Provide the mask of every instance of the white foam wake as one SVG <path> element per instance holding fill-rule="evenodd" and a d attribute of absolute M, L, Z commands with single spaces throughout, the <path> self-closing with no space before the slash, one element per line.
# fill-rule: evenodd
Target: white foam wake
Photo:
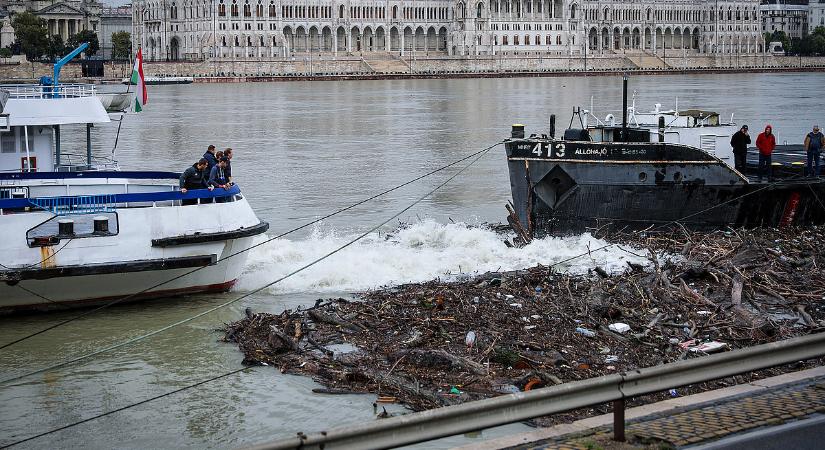
<path fill-rule="evenodd" d="M 389 239 L 383 234 L 375 233 L 305 270 L 271 287 L 273 293 L 311 292 L 315 293 L 360 291 L 387 285 L 425 281 L 444 276 L 524 269 L 538 264 L 549 265 L 606 245 L 606 241 L 594 238 L 590 234 L 561 238 L 549 237 L 535 241 L 523 248 L 508 248 L 503 242 L 502 236 L 492 231 L 462 224 L 440 224 L 428 219 L 392 234 Z M 239 290 L 252 290 L 283 276 L 341 246 L 356 235 L 343 235 L 334 231 L 321 231 L 316 229 L 307 239 L 294 241 L 285 239 L 274 241 L 251 251 L 238 286 Z M 609 272 L 625 270 L 627 261 L 645 265 L 648 261 L 620 249 L 615 245 L 561 265 L 557 269 L 577 273 L 585 272 L 597 265 Z"/>

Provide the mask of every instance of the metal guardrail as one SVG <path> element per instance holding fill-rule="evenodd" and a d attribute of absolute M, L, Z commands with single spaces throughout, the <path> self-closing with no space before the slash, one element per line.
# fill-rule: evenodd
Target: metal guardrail
<path fill-rule="evenodd" d="M 614 402 L 614 431 L 616 440 L 624 440 L 624 399 L 699 382 L 704 382 L 825 355 L 825 332 L 728 352 L 574 382 L 401 416 L 363 424 L 358 424 L 310 434 L 299 433 L 294 437 L 249 448 L 256 450 L 297 449 L 372 449 L 396 447 L 512 423 L 607 402 Z"/>

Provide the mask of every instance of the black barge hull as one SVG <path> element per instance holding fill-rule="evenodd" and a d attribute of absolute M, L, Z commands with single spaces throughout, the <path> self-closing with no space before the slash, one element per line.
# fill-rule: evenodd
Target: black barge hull
<path fill-rule="evenodd" d="M 775 180 L 759 182 L 735 170 L 720 160 L 702 150 L 677 144 L 653 143 L 616 143 L 561 141 L 544 138 L 513 138 L 506 145 L 514 210 L 521 225 L 530 235 L 563 234 L 610 229 L 658 229 L 682 226 L 691 229 L 718 229 L 728 227 L 788 226 L 825 223 L 825 182 L 802 177 L 801 168 L 775 168 Z"/>

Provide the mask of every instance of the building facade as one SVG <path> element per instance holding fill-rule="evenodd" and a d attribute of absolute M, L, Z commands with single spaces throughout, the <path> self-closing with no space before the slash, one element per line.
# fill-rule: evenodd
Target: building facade
<path fill-rule="evenodd" d="M 133 45 L 142 47 L 147 60 L 200 60 L 214 58 L 271 58 L 307 54 L 355 55 L 384 53 L 398 55 L 511 55 L 584 56 L 591 54 L 678 52 L 702 54 L 727 53 L 761 53 L 764 45 L 761 31 L 758 0 L 138 0 L 133 3 Z"/>
<path fill-rule="evenodd" d="M 808 19 L 808 28 L 809 32 L 813 32 L 818 27 L 825 27 L 825 0 L 809 0 Z"/>
<path fill-rule="evenodd" d="M 65 43 L 71 36 L 83 30 L 98 31 L 100 22 L 100 3 L 95 0 L 66 0 L 62 1 L 44 0 L 0 0 L 0 8 L 7 12 L 13 18 L 14 14 L 28 11 L 45 20 L 46 19 L 48 34 L 61 36 Z"/>
<path fill-rule="evenodd" d="M 132 9 L 131 5 L 116 7 L 105 7 L 101 9 L 100 20 L 100 32 L 98 33 L 101 55 L 106 60 L 112 59 L 112 53 L 113 49 L 112 42 L 112 34 L 123 31 L 132 33 Z"/>
<path fill-rule="evenodd" d="M 800 38 L 808 34 L 808 21 L 809 0 L 761 0 L 760 5 L 760 9 L 762 21 L 762 29 L 764 33 L 772 33 L 780 31 L 784 32 L 790 38 Z"/>

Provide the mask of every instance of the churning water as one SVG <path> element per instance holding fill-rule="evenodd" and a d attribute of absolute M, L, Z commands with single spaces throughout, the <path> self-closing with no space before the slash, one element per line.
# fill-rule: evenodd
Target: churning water
<path fill-rule="evenodd" d="M 598 116 L 621 113 L 620 77 L 549 78 L 277 83 L 149 87 L 149 101 L 143 113 L 125 117 L 116 154 L 124 170 L 182 170 L 199 158 L 208 144 L 234 148 L 233 172 L 251 206 L 271 225 L 270 234 L 274 236 L 466 156 L 508 136 L 511 123 L 525 123 L 528 133 L 544 131 L 550 114 L 557 114 L 559 128 L 565 127 L 573 106 L 594 104 Z M 398 218 L 407 228 L 386 227 L 306 271 L 221 310 L 132 345 L 0 387 L 0 446 L 239 368 L 242 357 L 234 345 L 223 343 L 215 329 L 242 316 L 244 308 L 273 312 L 313 303 L 319 297 L 342 296 L 383 285 L 555 263 L 604 245 L 589 235 L 541 239 L 522 249 L 506 248 L 500 235 L 474 225 L 502 221 L 510 194 L 504 151 L 500 146 L 430 197 Z M 311 379 L 280 375 L 272 367 L 261 367 L 31 441 L 22 448 L 227 448 L 373 419 L 371 395 L 329 396 L 313 394 Z M 456 167 L 324 221 L 317 227 L 288 235 L 250 252 L 239 287 L 227 294 L 176 299 L 110 308 L 0 351 L 0 380 L 66 360 L 164 327 L 260 287 L 331 251 L 392 216 L 455 173 Z M 821 73 L 666 76 L 631 78 L 638 110 L 676 106 L 714 110 L 756 130 L 771 122 L 780 141 L 799 143 L 814 122 L 825 123 L 821 99 L 825 78 Z M 0 344 L 74 316 L 75 312 L 0 319 Z M 598 265 L 609 270 L 620 270 L 636 257 L 612 246 L 558 267 L 578 273 Z M 96 155 L 111 155 L 117 125 L 94 127 Z M 65 151 L 85 152 L 84 127 L 64 127 Z M 430 444 L 436 448 L 523 429 L 518 425 Z"/>

